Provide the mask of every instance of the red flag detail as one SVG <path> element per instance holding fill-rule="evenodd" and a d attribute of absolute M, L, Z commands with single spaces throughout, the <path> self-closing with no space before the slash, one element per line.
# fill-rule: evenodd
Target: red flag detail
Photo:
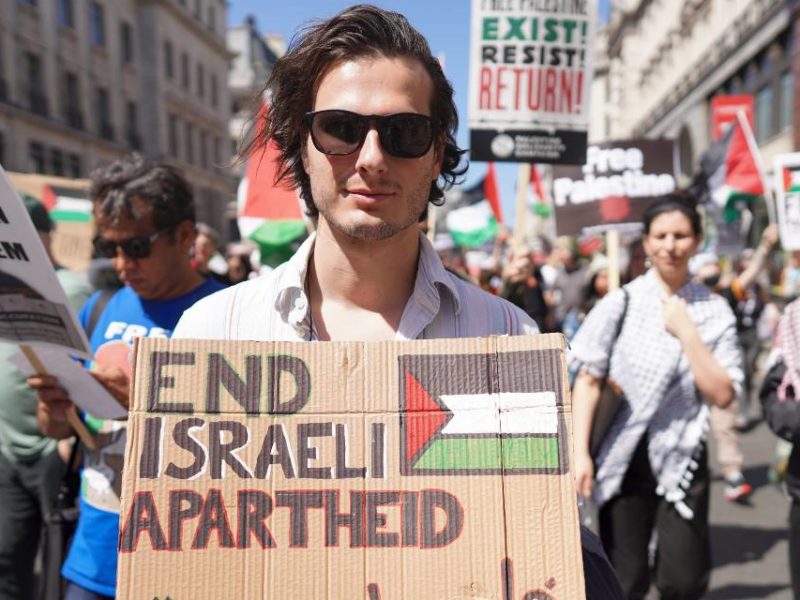
<path fill-rule="evenodd" d="M 406 446 L 407 460 L 411 461 L 434 434 L 438 432 L 445 424 L 448 416 L 433 399 L 428 392 L 412 374 L 406 371 L 405 375 L 406 429 Z"/>
<path fill-rule="evenodd" d="M 301 220 L 302 216 L 297 192 L 284 184 L 276 185 L 275 180 L 277 173 L 277 160 L 278 152 L 274 142 L 270 141 L 266 147 L 258 150 L 249 157 L 247 164 L 245 176 L 247 180 L 247 195 L 242 213 L 238 216 L 264 218 L 270 220 Z M 266 104 L 262 104 L 257 117 L 256 135 L 260 135 L 264 129 L 268 110 Z"/>
<path fill-rule="evenodd" d="M 547 200 L 542 182 L 541 177 L 538 171 L 538 166 L 535 164 L 531 164 L 531 182 L 533 186 L 534 195 L 536 196 L 538 203 L 546 204 Z"/>
<path fill-rule="evenodd" d="M 764 187 L 757 166 L 755 158 L 751 151 L 740 122 L 738 120 L 733 124 L 734 130 L 730 140 L 726 157 L 726 175 L 725 184 L 743 194 L 764 195 Z"/>
<path fill-rule="evenodd" d="M 495 217 L 498 223 L 503 223 L 503 218 L 494 163 L 489 161 L 487 172 L 483 184 L 483 190 L 484 196 L 488 201 L 491 207 Z"/>

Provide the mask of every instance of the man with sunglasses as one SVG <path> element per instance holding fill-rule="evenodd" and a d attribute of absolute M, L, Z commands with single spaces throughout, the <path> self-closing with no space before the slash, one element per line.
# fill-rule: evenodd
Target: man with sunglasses
<path fill-rule="evenodd" d="M 81 322 L 88 332 L 96 362 L 92 373 L 127 408 L 130 370 L 128 355 L 134 337 L 168 337 L 184 310 L 201 298 L 223 288 L 223 284 L 202 277 L 190 266 L 189 253 L 195 237 L 195 212 L 191 188 L 182 176 L 171 167 L 149 163 L 135 155 L 93 172 L 91 192 L 98 234 L 94 244 L 96 255 L 110 259 L 123 287 L 111 294 L 99 292 L 89 299 L 80 314 Z M 90 600 L 115 596 L 121 472 L 125 442 L 125 421 L 100 420 L 85 414 L 86 425 L 95 436 L 96 450 L 84 449 L 79 521 L 62 574 L 68 581 L 66 600 Z M 66 393 L 53 377 L 34 377 L 28 381 L 37 391 L 39 424 L 45 434 L 59 439 L 73 435 L 72 427 L 66 422 L 66 410 L 73 405 Z"/>
<path fill-rule="evenodd" d="M 455 143 L 457 117 L 451 86 L 425 40 L 402 15 L 359 4 L 304 30 L 273 69 L 265 89 L 273 99 L 263 132 L 250 143 L 249 153 L 259 151 L 274 141 L 279 151 L 279 179 L 299 188 L 308 216 L 316 221 L 317 229 L 290 260 L 265 277 L 245 282 L 203 300 L 187 311 L 175 330 L 175 337 L 257 340 L 398 340 L 536 333 L 536 324 L 521 310 L 448 273 L 416 224 L 429 203 L 441 204 L 444 188 L 465 171 L 459 167 L 462 151 Z M 613 572 L 594 538 L 584 552 L 589 598 L 621 598 Z"/>

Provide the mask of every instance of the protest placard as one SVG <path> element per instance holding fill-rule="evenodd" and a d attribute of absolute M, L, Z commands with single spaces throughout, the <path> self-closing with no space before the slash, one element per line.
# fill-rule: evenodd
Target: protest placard
<path fill-rule="evenodd" d="M 779 154 L 773 158 L 773 170 L 775 197 L 781 244 L 785 250 L 800 250 L 800 153 Z"/>
<path fill-rule="evenodd" d="M 35 345 L 42 344 L 58 347 L 84 357 L 90 356 L 88 342 L 62 287 L 57 278 L 52 264 L 23 204 L 0 166 L 0 338 L 14 343 Z"/>
<path fill-rule="evenodd" d="M 549 2 L 530 0 L 472 0 L 469 100 L 468 101 L 471 160 L 576 164 L 583 164 L 586 154 L 590 82 L 592 78 L 592 59 L 597 10 L 596 0 L 560 0 Z"/>
<path fill-rule="evenodd" d="M 571 451 L 571 415 L 562 336 L 546 335 L 401 342 L 290 343 L 139 339 L 135 348 L 134 384 L 123 472 L 118 599 L 319 598 L 419 599 L 475 597 L 579 600 L 585 597 Z"/>
<path fill-rule="evenodd" d="M 640 229 L 642 216 L 647 207 L 660 197 L 676 190 L 678 165 L 675 145 L 672 140 L 640 140 L 610 142 L 589 146 L 586 164 L 581 167 L 555 166 L 553 170 L 553 202 L 557 234 L 575 236 L 603 233 L 611 229 L 622 231 Z"/>

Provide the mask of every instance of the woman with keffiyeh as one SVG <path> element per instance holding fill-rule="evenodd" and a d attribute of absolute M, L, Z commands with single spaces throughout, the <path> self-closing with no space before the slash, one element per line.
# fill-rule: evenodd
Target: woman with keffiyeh
<path fill-rule="evenodd" d="M 789 459 L 785 480 L 791 500 L 790 516 L 789 557 L 791 579 L 795 600 L 800 600 L 800 397 L 798 393 L 800 389 L 800 298 L 787 306 L 778 328 L 778 334 L 768 363 L 769 367 L 760 395 L 765 417 L 770 427 L 777 435 L 793 444 L 793 449 Z"/>
<path fill-rule="evenodd" d="M 600 537 L 629 599 L 644 599 L 652 582 L 648 549 L 654 529 L 658 534 L 653 574 L 662 599 L 691 600 L 702 598 L 707 588 L 711 564 L 708 528 L 709 474 L 706 457 L 709 405 L 726 406 L 740 393 L 743 377 L 734 316 L 726 301 L 690 278 L 688 263 L 703 238 L 700 219 L 692 198 L 682 194 L 670 194 L 645 211 L 643 245 L 652 267 L 643 275 L 603 298 L 590 312 L 571 344 L 570 366 L 577 375 L 573 392 L 576 480 L 579 492 L 592 496 L 599 508 Z M 603 381 L 607 375 L 621 388 L 626 398 L 604 437 L 595 457 L 590 456 L 589 441 Z M 618 323 L 623 324 L 615 340 Z"/>

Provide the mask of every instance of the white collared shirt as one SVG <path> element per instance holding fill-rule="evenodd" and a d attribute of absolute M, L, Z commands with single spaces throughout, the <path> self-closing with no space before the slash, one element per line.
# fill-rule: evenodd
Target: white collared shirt
<path fill-rule="evenodd" d="M 204 298 L 184 313 L 173 333 L 173 338 L 252 340 L 257 341 L 297 341 L 310 340 L 308 298 L 304 288 L 307 270 L 315 239 L 312 234 L 291 259 L 265 276 L 244 282 Z M 535 322 L 523 311 L 506 301 L 490 294 L 446 271 L 433 247 L 424 235 L 420 235 L 420 252 L 414 289 L 405 307 L 395 338 L 399 340 L 439 338 L 479 337 L 498 334 L 519 335 L 539 332 Z"/>

